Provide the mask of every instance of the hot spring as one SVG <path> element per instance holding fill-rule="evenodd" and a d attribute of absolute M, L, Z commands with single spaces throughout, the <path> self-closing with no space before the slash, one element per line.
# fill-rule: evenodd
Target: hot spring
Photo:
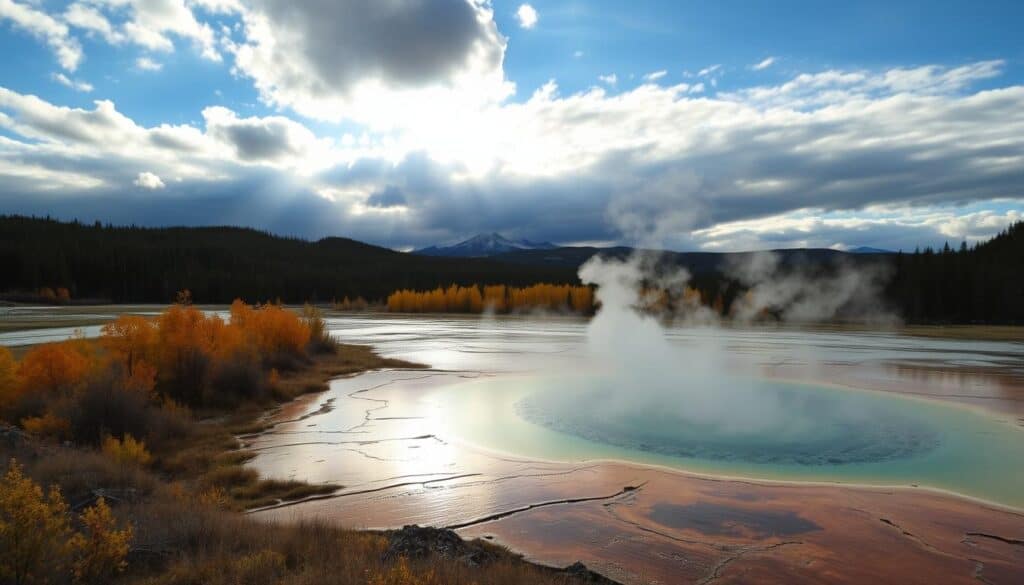
<path fill-rule="evenodd" d="M 477 446 L 532 458 L 572 462 L 614 460 L 662 466 L 696 473 L 762 479 L 930 487 L 1024 508 L 1024 433 L 1009 421 L 957 406 L 875 392 L 764 380 L 742 380 L 764 417 L 764 424 L 734 423 L 690 415 L 682 405 L 667 402 L 654 409 L 628 387 L 614 387 L 598 376 L 579 375 L 564 377 L 525 377 L 475 381 L 446 390 L 439 398 L 447 423 L 457 436 Z"/>

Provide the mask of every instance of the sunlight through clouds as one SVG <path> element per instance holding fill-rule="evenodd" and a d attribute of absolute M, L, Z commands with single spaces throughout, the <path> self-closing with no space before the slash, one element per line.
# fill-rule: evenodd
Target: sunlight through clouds
<path fill-rule="evenodd" d="M 1024 88 L 1015 82 L 1013 62 L 1000 58 L 946 64 L 932 61 L 884 67 L 804 65 L 775 49 L 732 59 L 705 57 L 681 67 L 665 59 L 639 68 L 613 61 L 574 37 L 555 51 L 573 67 L 590 68 L 582 83 L 558 67 L 531 85 L 510 75 L 509 55 L 543 35 L 505 36 L 498 25 L 536 29 L 540 16 L 528 3 L 497 15 L 490 0 L 313 1 L 296 4 L 279 0 L 82 0 L 57 8 L 16 0 L 0 0 L 0 19 L 26 43 L 36 43 L 65 70 L 50 74 L 49 93 L 0 86 L 0 151 L 5 157 L 0 202 L 15 211 L 33 212 L 43 206 L 23 194 L 50 190 L 48 180 L 69 186 L 67 209 L 81 209 L 134 192 L 160 179 L 159 197 L 209 198 L 240 205 L 256 182 L 296 207 L 286 220 L 288 233 L 343 234 L 405 248 L 468 232 L 514 230 L 537 240 L 625 242 L 655 239 L 665 246 L 728 249 L 774 241 L 802 229 L 810 235 L 791 241 L 813 241 L 827 247 L 894 237 L 894 220 L 872 215 L 879 206 L 891 206 L 910 219 L 920 210 L 982 205 L 963 228 L 951 220 L 914 221 L 913 236 L 932 242 L 956 232 L 971 238 L 998 231 L 1020 209 L 1024 143 Z M 88 60 L 97 45 L 108 45 L 136 71 L 135 80 L 117 80 L 109 64 Z M 158 82 L 167 90 L 149 99 L 163 109 L 150 111 L 125 84 Z M 204 78 L 194 94 L 182 75 L 182 62 Z M 567 13 L 545 13 L 544 28 L 565 22 Z M 148 217 L 145 222 L 177 221 L 165 213 Z M 91 90 L 97 101 L 68 101 Z M 808 222 L 807 209 L 831 221 Z M 188 96 L 187 107 L 175 112 L 181 94 Z M 861 232 L 851 231 L 854 220 L 864 220 Z"/>

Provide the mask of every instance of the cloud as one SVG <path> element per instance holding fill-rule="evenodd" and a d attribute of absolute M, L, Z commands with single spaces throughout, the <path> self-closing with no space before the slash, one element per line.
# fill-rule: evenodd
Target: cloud
<path fill-rule="evenodd" d="M 950 68 L 933 65 L 910 68 L 894 68 L 879 72 L 863 70 L 855 71 L 830 70 L 817 73 L 804 73 L 780 85 L 758 86 L 720 95 L 720 97 L 756 104 L 760 107 L 814 108 L 840 103 L 877 98 L 896 94 L 913 95 L 947 95 L 961 91 L 980 81 L 993 78 L 1001 74 L 1006 62 L 1000 60 L 988 60 Z"/>
<path fill-rule="evenodd" d="M 611 86 L 616 86 L 618 79 L 616 74 L 612 73 L 607 75 L 601 75 L 597 78 L 601 82 Z"/>
<path fill-rule="evenodd" d="M 406 205 L 406 199 L 400 189 L 390 184 L 382 190 L 375 192 L 368 197 L 366 204 L 372 207 L 386 208 L 391 207 L 400 207 Z"/>
<path fill-rule="evenodd" d="M 159 71 L 163 68 L 163 64 L 155 61 L 148 57 L 138 57 L 135 63 L 136 68 L 142 71 Z"/>
<path fill-rule="evenodd" d="M 79 2 L 75 2 L 68 6 L 63 15 L 63 20 L 70 25 L 86 31 L 90 34 L 98 34 L 109 43 L 115 45 L 123 43 L 126 39 L 125 35 L 116 29 L 106 17 L 95 7 Z"/>
<path fill-rule="evenodd" d="M 751 69 L 759 71 L 766 69 L 772 66 L 776 62 L 776 58 L 770 56 L 751 66 Z"/>
<path fill-rule="evenodd" d="M 99 100 L 90 108 L 67 108 L 33 96 L 0 88 L 0 208 L 7 212 L 73 214 L 152 224 L 202 222 L 241 223 L 308 236 L 335 234 L 401 247 L 426 245 L 476 231 L 506 231 L 537 240 L 622 242 L 718 250 L 799 245 L 901 247 L 991 235 L 1024 210 L 1024 86 L 976 91 L 971 85 L 993 71 L 992 65 L 974 64 L 953 67 L 821 72 L 714 96 L 693 96 L 693 86 L 647 84 L 613 94 L 597 87 L 563 96 L 553 81 L 522 101 L 466 111 L 460 125 L 444 119 L 382 135 L 366 130 L 342 140 L 318 137 L 307 125 L 283 115 L 246 117 L 226 108 L 208 108 L 199 124 L 144 126 L 120 112 L 111 101 Z M 142 205 L 132 184 L 144 168 L 166 184 Z M 184 202 L 208 211 L 197 216 Z"/>
<path fill-rule="evenodd" d="M 130 14 L 129 19 L 123 25 L 124 34 L 134 43 L 153 51 L 173 51 L 174 45 L 168 33 L 193 41 L 199 49 L 204 58 L 214 61 L 221 61 L 221 55 L 217 50 L 212 28 L 207 24 L 199 22 L 183 0 L 124 0 Z"/>
<path fill-rule="evenodd" d="M 666 76 L 668 72 L 665 70 L 661 70 L 653 72 L 644 75 L 643 77 L 644 81 L 651 83 L 656 81 Z"/>
<path fill-rule="evenodd" d="M 534 28 L 540 18 L 536 10 L 529 4 L 521 4 L 516 11 L 516 16 L 521 28 L 528 29 Z"/>
<path fill-rule="evenodd" d="M 230 146 L 239 160 L 246 162 L 260 161 L 265 162 L 275 162 L 289 158 L 302 157 L 315 147 L 317 139 L 305 126 L 282 116 L 238 118 L 234 112 L 226 108 L 217 106 L 204 109 L 202 113 L 205 122 L 208 135 Z"/>
<path fill-rule="evenodd" d="M 412 125 L 425 116 L 444 115 L 455 122 L 466 109 L 502 100 L 512 93 L 514 87 L 505 81 L 502 65 L 506 41 L 498 32 L 489 3 L 476 0 L 387 0 L 315 0 L 297 3 L 286 0 L 254 0 L 244 15 L 245 41 L 232 48 L 237 72 L 252 79 L 264 102 L 290 108 L 306 116 L 327 120 L 349 119 L 385 128 Z"/>
<path fill-rule="evenodd" d="M 749 220 L 722 223 L 693 233 L 707 250 L 749 250 L 767 247 L 779 249 L 800 247 L 848 249 L 864 246 L 907 251 L 927 245 L 939 246 L 946 241 L 955 246 L 962 242 L 970 244 L 986 240 L 1014 222 L 1024 220 L 1024 208 L 1019 201 L 988 201 L 966 207 L 947 205 L 910 207 L 898 205 L 875 206 L 853 212 L 809 209 Z M 1012 207 L 1004 210 L 987 208 L 1008 206 Z"/>
<path fill-rule="evenodd" d="M 710 75 L 720 70 L 721 66 L 720 64 L 715 64 L 701 69 L 697 74 L 698 77 L 705 77 Z"/>
<path fill-rule="evenodd" d="M 153 190 L 162 189 L 166 187 L 160 177 L 150 172 L 140 172 L 133 183 L 135 186 L 146 189 Z"/>
<path fill-rule="evenodd" d="M 64 23 L 37 9 L 32 5 L 19 3 L 12 0 L 0 0 L 0 21 L 9 20 L 16 27 L 46 42 L 54 52 L 61 67 L 69 71 L 75 71 L 83 57 L 82 49 L 77 40 L 70 36 L 69 29 Z"/>
<path fill-rule="evenodd" d="M 89 93 L 93 91 L 93 86 L 85 81 L 73 80 L 62 73 L 52 73 L 51 77 L 54 81 L 72 89 L 76 91 Z"/>

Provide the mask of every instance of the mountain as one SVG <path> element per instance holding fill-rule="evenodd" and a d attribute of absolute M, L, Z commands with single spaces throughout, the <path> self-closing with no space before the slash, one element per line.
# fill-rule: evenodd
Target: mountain
<path fill-rule="evenodd" d="M 892 254 L 895 253 L 889 250 L 865 246 L 861 246 L 848 250 L 849 253 L 858 254 Z"/>
<path fill-rule="evenodd" d="M 510 240 L 497 233 L 480 234 L 466 240 L 450 246 L 433 246 L 414 251 L 415 255 L 469 258 L 488 257 L 511 252 L 525 250 L 548 250 L 558 248 L 554 244 L 547 242 L 533 242 L 524 239 L 516 240 Z"/>

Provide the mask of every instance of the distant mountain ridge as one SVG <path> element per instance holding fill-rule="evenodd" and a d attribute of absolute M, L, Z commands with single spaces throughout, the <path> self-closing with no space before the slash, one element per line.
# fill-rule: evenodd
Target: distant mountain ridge
<path fill-rule="evenodd" d="M 511 240 L 497 233 L 481 234 L 450 246 L 433 246 L 413 251 L 416 255 L 469 258 L 478 257 L 488 257 L 523 250 L 551 250 L 559 247 L 549 242 L 533 242 L 525 239 Z"/>
<path fill-rule="evenodd" d="M 893 254 L 893 251 L 889 250 L 866 246 L 859 246 L 847 251 L 854 254 Z"/>

